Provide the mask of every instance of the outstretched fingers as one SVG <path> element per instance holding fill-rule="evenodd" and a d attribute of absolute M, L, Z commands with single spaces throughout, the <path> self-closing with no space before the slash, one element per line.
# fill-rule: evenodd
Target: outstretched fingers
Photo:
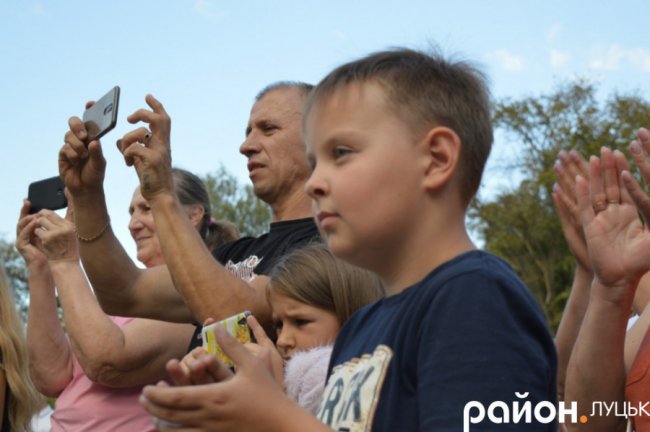
<path fill-rule="evenodd" d="M 601 150 L 601 171 L 603 178 L 606 201 L 608 205 L 615 204 L 620 204 L 621 200 L 620 190 L 620 186 L 615 158 L 613 153 L 609 148 L 603 147 Z"/>
<path fill-rule="evenodd" d="M 602 177 L 601 162 L 599 158 L 595 156 L 591 156 L 589 161 L 590 169 L 589 188 L 588 186 L 589 196 L 589 200 L 595 213 L 596 214 L 606 209 L 607 205 L 607 198 L 603 184 Z M 576 187 L 578 181 L 576 179 Z"/>
<path fill-rule="evenodd" d="M 631 154 L 635 164 L 638 168 L 646 184 L 650 184 L 650 160 L 649 156 L 650 152 L 650 132 L 644 128 L 640 128 L 637 133 L 637 137 L 638 139 L 631 142 L 628 148 Z"/>
<path fill-rule="evenodd" d="M 589 224 L 595 217 L 596 213 L 593 207 L 590 193 L 590 189 L 587 183 L 587 180 L 581 176 L 577 176 L 576 181 L 576 194 L 578 205 L 578 212 L 582 225 L 585 226 Z"/>
<path fill-rule="evenodd" d="M 629 195 L 646 222 L 650 220 L 650 199 L 641 186 L 629 171 L 622 171 L 621 176 L 622 180 Z"/>

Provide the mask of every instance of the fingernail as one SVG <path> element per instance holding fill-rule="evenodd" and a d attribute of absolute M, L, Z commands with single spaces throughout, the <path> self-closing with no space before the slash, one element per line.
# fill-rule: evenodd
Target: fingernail
<path fill-rule="evenodd" d="M 645 135 L 646 137 L 650 136 L 650 130 L 649 132 L 647 128 L 642 127 L 637 131 L 637 135 Z"/>
<path fill-rule="evenodd" d="M 86 131 L 84 130 L 80 130 L 82 131 L 79 131 L 77 135 L 78 137 L 78 138 L 82 139 L 86 138 Z"/>
<path fill-rule="evenodd" d="M 579 152 L 578 154 L 577 150 L 573 149 L 570 151 L 570 155 L 575 158 L 578 158 L 579 156 Z"/>
<path fill-rule="evenodd" d="M 560 174 L 562 171 L 562 166 L 560 161 L 556 161 L 553 167 L 554 171 L 558 174 Z"/>
<path fill-rule="evenodd" d="M 561 190 L 560 186 L 558 185 L 560 184 L 554 183 L 553 186 L 553 192 L 560 192 Z"/>
<path fill-rule="evenodd" d="M 567 156 L 567 152 L 565 150 L 561 150 L 558 154 L 558 158 L 562 161 L 564 161 L 565 160 Z"/>
<path fill-rule="evenodd" d="M 638 141 L 632 141 L 629 147 L 630 152 L 637 155 L 642 153 L 642 150 Z"/>

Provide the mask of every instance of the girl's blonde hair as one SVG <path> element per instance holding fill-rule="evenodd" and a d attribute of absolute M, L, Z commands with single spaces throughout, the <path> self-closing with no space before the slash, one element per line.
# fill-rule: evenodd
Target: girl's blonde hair
<path fill-rule="evenodd" d="M 347 263 L 333 256 L 327 247 L 320 243 L 315 243 L 293 251 L 282 258 L 275 266 L 269 276 L 268 290 L 285 296 L 305 304 L 336 313 L 340 326 L 344 324 L 353 313 L 360 308 L 385 296 L 385 289 L 379 277 L 373 273 Z"/>
<path fill-rule="evenodd" d="M 0 349 L 2 353 L 2 369 L 5 375 L 7 385 L 9 389 L 9 399 L 8 410 L 3 414 L 9 418 L 11 430 L 22 431 L 31 431 L 31 422 L 33 415 L 37 412 L 39 404 L 42 400 L 42 396 L 38 393 L 33 384 L 29 373 L 23 325 L 18 316 L 11 287 L 3 266 L 0 264 Z"/>

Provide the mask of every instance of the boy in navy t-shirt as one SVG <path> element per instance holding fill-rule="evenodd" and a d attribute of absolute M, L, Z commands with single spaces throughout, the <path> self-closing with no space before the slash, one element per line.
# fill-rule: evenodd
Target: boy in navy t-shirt
<path fill-rule="evenodd" d="M 479 185 L 492 142 L 491 105 L 483 76 L 470 65 L 407 49 L 380 52 L 339 67 L 319 83 L 309 99 L 303 120 L 304 136 L 313 173 L 305 188 L 313 200 L 315 217 L 321 233 L 334 254 L 351 263 L 378 273 L 386 285 L 388 297 L 359 311 L 343 327 L 336 342 L 319 416 L 324 426 L 284 398 L 257 361 L 221 334 L 220 340 L 239 367 L 235 376 L 222 382 L 194 388 L 147 388 L 142 401 L 152 414 L 187 425 L 224 430 L 229 426 L 240 430 L 435 431 L 556 430 L 556 422 L 547 409 L 556 402 L 556 353 L 540 310 L 527 289 L 506 263 L 487 253 L 476 250 L 465 228 L 465 212 Z M 514 404 L 527 410 L 512 413 Z"/>

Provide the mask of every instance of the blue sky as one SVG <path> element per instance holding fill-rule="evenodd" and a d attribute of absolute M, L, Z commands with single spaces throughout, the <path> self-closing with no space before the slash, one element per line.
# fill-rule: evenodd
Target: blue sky
<path fill-rule="evenodd" d="M 307 1 L 119 0 L 109 1 L 1 1 L 0 5 L 0 56 L 2 68 L 0 83 L 0 132 L 2 137 L 0 237 L 13 242 L 18 211 L 30 182 L 57 174 L 57 156 L 70 115 L 81 115 L 86 100 L 97 99 L 115 84 L 123 89 L 117 127 L 103 141 L 108 164 L 106 179 L 107 198 L 114 228 L 129 252 L 135 251 L 127 231 L 128 204 L 137 180 L 132 169 L 125 166 L 113 142 L 134 127 L 125 121 L 127 115 L 144 106 L 144 95 L 151 92 L 163 103 L 172 117 L 172 154 L 174 164 L 203 175 L 223 164 L 242 181 L 248 181 L 244 159 L 238 152 L 253 97 L 264 85 L 279 80 L 299 80 L 315 83 L 337 65 L 373 51 L 394 46 L 425 48 L 434 42 L 447 54 L 456 53 L 479 64 L 490 77 L 494 98 L 533 96 L 552 91 L 560 82 L 581 77 L 597 82 L 603 97 L 614 92 L 638 91 L 641 96 L 650 100 L 650 35 L 647 0 L 593 1 L 534 1 L 508 0 L 449 2 L 435 1 Z M 498 137 L 484 180 L 483 194 L 512 180 L 492 168 L 503 156 L 517 153 Z"/>

